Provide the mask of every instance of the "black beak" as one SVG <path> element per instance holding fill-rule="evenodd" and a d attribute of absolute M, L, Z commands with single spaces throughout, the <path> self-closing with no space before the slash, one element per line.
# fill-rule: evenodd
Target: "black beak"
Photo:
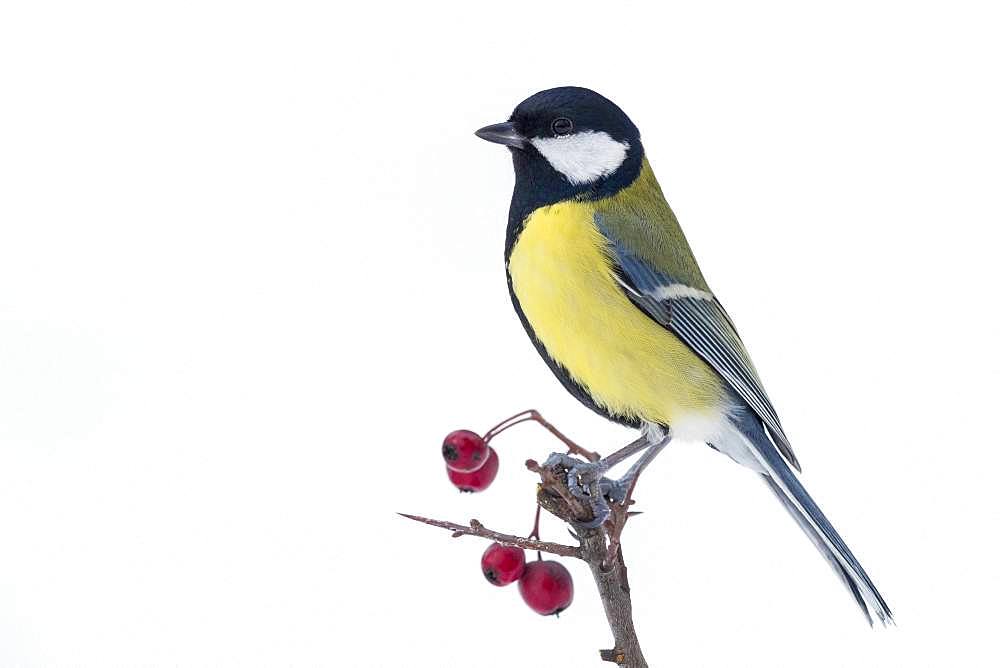
<path fill-rule="evenodd" d="M 527 139 L 518 132 L 513 122 L 504 122 L 487 126 L 480 129 L 475 132 L 476 136 L 487 141 L 508 146 L 513 148 L 522 149 L 527 146 Z"/>

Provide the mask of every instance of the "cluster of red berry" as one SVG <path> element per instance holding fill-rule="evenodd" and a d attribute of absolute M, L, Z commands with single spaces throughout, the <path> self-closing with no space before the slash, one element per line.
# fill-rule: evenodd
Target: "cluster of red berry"
<path fill-rule="evenodd" d="M 504 586 L 517 580 L 519 593 L 526 604 L 533 610 L 542 615 L 557 615 L 568 608 L 573 599 L 573 581 L 569 572 L 559 561 L 538 559 L 527 564 L 523 548 L 492 543 L 484 553 L 481 560 L 483 574 L 490 583 L 499 586 Z"/>
<path fill-rule="evenodd" d="M 532 610 L 543 615 L 557 615 L 569 607 L 573 599 L 573 582 L 569 571 L 558 561 L 540 559 L 527 563 L 524 550 L 520 547 L 493 543 L 485 551 L 481 560 L 482 571 L 488 582 L 496 586 L 505 586 L 517 580 L 520 596 Z M 469 430 L 458 430 L 451 433 L 444 439 L 442 450 L 449 479 L 461 492 L 478 492 L 487 489 L 497 476 L 499 465 L 497 453 L 489 444 L 490 438 L 514 423 L 506 422 L 489 431 L 484 438 Z M 535 527 L 530 537 L 538 538 L 538 517 L 536 513 Z"/>
<path fill-rule="evenodd" d="M 441 450 L 445 460 L 449 479 L 461 492 L 479 492 L 489 487 L 496 477 L 499 466 L 498 456 L 494 449 L 488 445 L 486 439 L 469 430 L 457 430 L 447 435 Z"/>

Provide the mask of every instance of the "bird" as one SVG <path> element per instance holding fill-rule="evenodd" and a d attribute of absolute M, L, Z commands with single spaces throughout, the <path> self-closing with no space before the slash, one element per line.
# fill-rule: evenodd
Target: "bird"
<path fill-rule="evenodd" d="M 871 625 L 874 617 L 885 626 L 894 622 L 891 610 L 860 563 L 800 481 L 801 466 L 733 322 L 703 276 L 685 236 L 654 175 L 636 125 L 613 101 L 585 87 L 567 86 L 540 91 L 519 103 L 507 120 L 476 130 L 478 138 L 509 148 L 515 175 L 506 231 L 504 255 L 508 290 L 515 312 L 542 359 L 570 394 L 606 419 L 640 430 L 639 439 L 597 462 L 584 462 L 567 455 L 552 455 L 569 469 L 568 481 L 576 494 L 593 499 L 596 527 L 608 517 L 607 500 L 622 500 L 625 490 L 672 439 L 702 442 L 758 474 L 831 566 Z M 619 481 L 604 476 L 611 467 L 638 453 L 639 458 Z"/>

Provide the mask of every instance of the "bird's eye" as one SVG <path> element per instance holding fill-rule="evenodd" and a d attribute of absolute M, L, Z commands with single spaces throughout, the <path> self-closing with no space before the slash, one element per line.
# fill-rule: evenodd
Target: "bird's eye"
<path fill-rule="evenodd" d="M 559 117 L 552 121 L 551 128 L 554 135 L 561 136 L 569 134 L 573 129 L 573 124 L 570 119 L 563 117 Z"/>

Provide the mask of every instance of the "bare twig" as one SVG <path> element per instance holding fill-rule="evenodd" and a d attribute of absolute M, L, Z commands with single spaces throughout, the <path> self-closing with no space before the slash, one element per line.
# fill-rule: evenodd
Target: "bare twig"
<path fill-rule="evenodd" d="M 540 539 L 539 529 L 540 521 L 541 506 L 536 503 L 536 509 L 534 521 L 532 530 L 528 537 L 530 539 Z"/>
<path fill-rule="evenodd" d="M 581 456 L 592 462 L 597 461 L 601 458 L 598 453 L 588 450 L 580 446 L 566 436 L 553 425 L 543 418 L 537 410 L 530 409 L 509 417 L 486 432 L 483 437 L 487 442 L 498 434 L 513 426 L 529 421 L 537 422 L 567 446 L 569 454 L 573 454 Z"/>
<path fill-rule="evenodd" d="M 638 480 L 638 476 L 634 476 L 630 484 L 627 493 L 621 504 L 611 504 L 611 517 L 613 525 L 609 535 L 609 542 L 608 553 L 603 565 L 604 570 L 608 570 L 612 567 L 612 563 L 618 555 L 620 547 L 621 535 L 625 525 L 630 516 L 629 507 L 633 504 L 632 495 Z"/>
<path fill-rule="evenodd" d="M 403 517 L 426 524 L 450 530 L 454 538 L 466 535 L 475 536 L 491 540 L 506 545 L 518 547 L 527 550 L 534 550 L 567 557 L 582 558 L 581 548 L 555 543 L 505 534 L 488 529 L 475 519 L 471 519 L 468 526 L 445 521 L 427 518 L 403 513 L 398 513 Z"/>

